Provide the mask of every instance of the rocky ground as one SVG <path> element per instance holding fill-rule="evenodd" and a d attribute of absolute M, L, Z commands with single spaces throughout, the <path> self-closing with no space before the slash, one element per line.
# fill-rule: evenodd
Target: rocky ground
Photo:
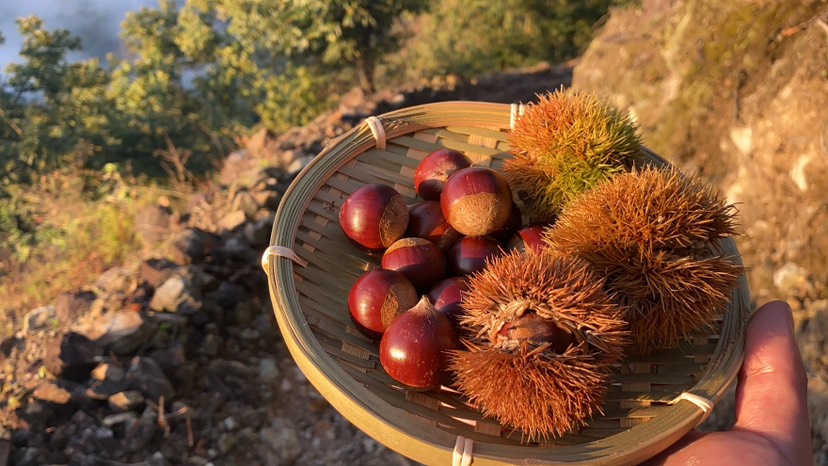
<path fill-rule="evenodd" d="M 330 465 L 407 465 L 412 463 L 361 433 L 333 409 L 307 382 L 284 347 L 274 318 L 260 258 L 269 241 L 275 209 L 292 178 L 326 142 L 371 115 L 410 105 L 448 99 L 528 102 L 538 93 L 570 84 L 571 66 L 534 68 L 463 84 L 449 83 L 401 92 L 382 92 L 370 97 L 356 91 L 344 97 L 339 108 L 308 125 L 275 138 L 264 131 L 247 139 L 245 148 L 228 157 L 216 183 L 180 209 L 165 202 L 142 211 L 137 218 L 139 233 L 146 243 L 139 266 L 111 268 L 85 289 L 67 291 L 51 303 L 27 313 L 17 334 L 0 343 L 0 465 L 70 464 L 75 465 L 169 464 Z"/>

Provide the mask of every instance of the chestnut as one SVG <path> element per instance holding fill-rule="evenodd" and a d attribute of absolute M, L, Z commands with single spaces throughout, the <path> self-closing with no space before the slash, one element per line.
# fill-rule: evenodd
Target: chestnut
<path fill-rule="evenodd" d="M 422 160 L 415 171 L 414 180 L 414 186 L 418 195 L 425 200 L 432 200 L 436 201 L 440 199 L 440 195 L 447 180 L 454 172 L 464 168 L 470 167 L 473 163 L 464 155 L 457 151 L 449 149 L 440 149 L 431 153 Z"/>
<path fill-rule="evenodd" d="M 508 241 L 507 246 L 507 250 L 517 249 L 523 252 L 531 251 L 535 253 L 540 253 L 546 246 L 543 237 L 543 233 L 550 226 L 547 224 L 537 224 L 522 228 L 516 232 Z"/>
<path fill-rule="evenodd" d="M 518 206 L 513 202 L 510 214 L 505 223 L 501 228 L 497 229 L 488 235 L 493 237 L 502 243 L 506 244 L 511 239 L 515 232 L 516 232 L 523 227 L 523 223 L 522 214 Z"/>
<path fill-rule="evenodd" d="M 380 363 L 387 374 L 397 381 L 410 387 L 426 390 L 437 387 L 447 379 L 448 352 L 457 348 L 459 341 L 453 326 L 448 318 L 437 311 L 424 295 L 416 306 L 396 318 L 386 330 L 381 339 L 379 351 Z"/>
<path fill-rule="evenodd" d="M 507 322 L 498 330 L 495 338 L 500 346 L 506 348 L 518 348 L 523 340 L 539 345 L 549 345 L 549 349 L 559 354 L 563 354 L 576 340 L 572 332 L 563 328 L 552 320 L 544 318 L 533 312 L 528 312 Z"/>
<path fill-rule="evenodd" d="M 465 236 L 450 226 L 446 231 L 435 243 L 444 253 L 448 253 L 448 252 L 455 243 Z"/>
<path fill-rule="evenodd" d="M 454 275 L 468 275 L 480 271 L 484 269 L 488 260 L 495 257 L 503 252 L 500 242 L 490 236 L 472 237 L 467 236 L 456 242 L 452 247 L 447 255 L 447 260 L 449 268 Z"/>
<path fill-rule="evenodd" d="M 381 260 L 381 268 L 399 271 L 408 278 L 419 292 L 426 292 L 435 283 L 446 276 L 446 264 L 444 254 L 434 243 L 422 238 L 402 238 L 391 245 L 384 253 Z"/>
<path fill-rule="evenodd" d="M 369 184 L 356 190 L 348 197 L 340 208 L 339 219 L 342 230 L 351 241 L 363 249 L 370 251 L 379 251 L 389 246 L 395 241 L 402 237 L 408 225 L 408 209 L 402 196 L 392 187 L 382 184 Z"/>
<path fill-rule="evenodd" d="M 449 277 L 435 284 L 429 291 L 427 295 L 437 311 L 447 316 L 455 326 L 455 328 L 459 328 L 459 320 L 465 312 L 461 305 L 463 293 L 467 292 L 469 288 L 467 280 L 462 277 Z"/>
<path fill-rule="evenodd" d="M 408 229 L 405 236 L 423 238 L 437 244 L 450 227 L 443 216 L 440 203 L 436 201 L 423 201 L 413 205 L 409 209 L 409 216 Z"/>
<path fill-rule="evenodd" d="M 501 174 L 491 168 L 483 167 L 468 167 L 455 172 L 447 181 L 441 195 L 441 206 L 444 216 L 452 227 L 467 236 L 484 236 L 504 227 L 511 214 L 513 203 L 512 196 L 509 186 Z"/>
<path fill-rule="evenodd" d="M 401 273 L 391 270 L 376 269 L 363 274 L 352 287 L 348 296 L 348 307 L 352 320 L 359 331 L 370 338 L 379 339 L 385 330 L 398 315 L 414 306 L 417 302 L 418 295 L 414 287 L 408 279 Z"/>

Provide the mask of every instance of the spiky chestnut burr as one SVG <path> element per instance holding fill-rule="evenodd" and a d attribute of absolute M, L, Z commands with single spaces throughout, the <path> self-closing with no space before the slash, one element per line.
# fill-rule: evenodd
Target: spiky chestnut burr
<path fill-rule="evenodd" d="M 550 222 L 566 204 L 611 175 L 630 167 L 639 156 L 641 147 L 636 125 L 627 113 L 614 106 L 607 100 L 591 93 L 567 89 L 539 96 L 539 102 L 526 106 L 524 114 L 518 119 L 509 136 L 513 157 L 504 162 L 503 172 L 516 197 L 525 204 L 533 222 Z"/>
<path fill-rule="evenodd" d="M 629 339 L 626 323 L 621 317 L 622 312 L 603 288 L 604 283 L 587 262 L 572 256 L 549 253 L 525 255 L 516 250 L 491 261 L 487 268 L 469 278 L 469 291 L 463 295 L 462 305 L 467 314 L 461 320 L 461 325 L 471 337 L 463 342 L 466 349 L 451 352 L 449 367 L 454 374 L 457 387 L 483 414 L 497 418 L 502 424 L 520 430 L 528 441 L 573 432 L 600 410 L 609 384 L 612 365 L 623 359 L 623 350 Z"/>
<path fill-rule="evenodd" d="M 702 182 L 684 175 L 677 170 L 649 167 L 613 177 L 568 206 L 552 229 L 548 230 L 545 240 L 553 250 L 578 255 L 605 273 L 607 288 L 627 310 L 626 316 L 637 345 L 642 352 L 672 347 L 712 324 L 728 303 L 733 289 L 744 270 L 741 266 L 711 249 L 711 243 L 734 234 L 735 207 L 728 205 Z"/>

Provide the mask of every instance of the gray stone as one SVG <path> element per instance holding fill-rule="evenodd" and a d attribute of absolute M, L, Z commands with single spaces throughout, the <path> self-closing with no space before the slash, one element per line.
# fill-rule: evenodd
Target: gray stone
<path fill-rule="evenodd" d="M 166 259 L 148 259 L 141 263 L 139 274 L 139 279 L 143 282 L 148 284 L 153 288 L 157 288 L 163 284 L 175 271 L 178 267 L 178 265 Z"/>
<path fill-rule="evenodd" d="M 204 338 L 199 348 L 202 353 L 208 356 L 213 357 L 217 356 L 223 343 L 221 337 L 215 334 L 209 333 Z"/>
<path fill-rule="evenodd" d="M 152 326 L 146 323 L 141 314 L 133 311 L 112 311 L 114 312 L 90 314 L 71 327 L 72 331 L 78 333 L 117 354 L 127 354 L 132 352 L 147 341 L 153 330 Z"/>
<path fill-rule="evenodd" d="M 23 332 L 26 334 L 31 334 L 41 332 L 50 328 L 58 322 L 56 308 L 53 306 L 43 306 L 30 311 L 23 317 Z"/>
<path fill-rule="evenodd" d="M 180 275 L 174 275 L 169 278 L 156 290 L 150 303 L 150 308 L 155 311 L 162 312 L 177 312 L 181 305 L 192 299 L 189 289 L 190 281 L 186 278 Z"/>
<path fill-rule="evenodd" d="M 85 396 L 90 399 L 102 401 L 106 400 L 113 395 L 126 389 L 128 383 L 124 380 L 117 382 L 108 380 L 100 381 L 95 380 L 85 391 Z"/>
<path fill-rule="evenodd" d="M 143 317 L 139 313 L 130 311 L 115 311 L 106 315 L 106 326 L 104 335 L 97 341 L 104 346 L 111 346 L 114 352 L 120 354 L 130 353 L 147 340 L 151 331 L 145 324 Z"/>
<path fill-rule="evenodd" d="M 251 194 L 259 207 L 264 209 L 275 210 L 278 206 L 280 198 L 280 194 L 273 190 L 268 189 L 266 190 L 256 191 Z"/>
<path fill-rule="evenodd" d="M 247 365 L 240 362 L 221 359 L 211 360 L 209 365 L 210 370 L 218 374 L 229 374 L 244 378 L 255 376 L 255 370 Z"/>
<path fill-rule="evenodd" d="M 67 324 L 73 322 L 81 316 L 89 311 L 96 298 L 96 293 L 89 291 L 82 291 L 73 293 L 62 293 L 56 298 L 55 303 L 56 316 L 60 323 Z"/>
<path fill-rule="evenodd" d="M 26 448 L 16 449 L 12 457 L 11 464 L 22 466 L 34 466 L 44 464 L 41 460 L 41 453 L 39 449 L 31 447 L 24 447 Z"/>
<path fill-rule="evenodd" d="M 101 381 L 108 380 L 114 382 L 120 382 L 124 379 L 125 372 L 123 368 L 114 365 L 110 363 L 100 363 L 92 372 L 92 378 Z"/>
<path fill-rule="evenodd" d="M 109 428 L 116 425 L 135 420 L 137 419 L 136 413 L 132 411 L 127 411 L 108 415 L 101 420 L 101 423 L 104 427 Z M 106 438 L 107 432 L 104 431 L 100 433 Z M 109 435 L 113 434 L 111 430 L 107 429 L 108 433 Z"/>
<path fill-rule="evenodd" d="M 234 236 L 225 241 L 222 248 L 226 254 L 236 259 L 239 259 L 243 261 L 249 261 L 254 255 L 254 254 L 250 246 L 242 239 Z"/>
<path fill-rule="evenodd" d="M 83 381 L 87 379 L 97 363 L 97 358 L 102 355 L 102 349 L 97 343 L 93 342 L 81 334 L 70 332 L 55 337 L 48 343 L 44 360 L 44 365 L 55 377 L 62 377 L 68 380 Z"/>
<path fill-rule="evenodd" d="M 62 405 L 67 404 L 71 402 L 72 396 L 70 392 L 50 382 L 42 382 L 35 390 L 32 395 L 36 399 L 46 402 Z"/>
<path fill-rule="evenodd" d="M 151 358 L 135 356 L 131 361 L 126 376 L 126 380 L 129 388 L 140 391 L 144 394 L 145 398 L 157 402 L 162 395 L 166 400 L 171 400 L 175 394 L 175 389 L 163 372 L 160 366 Z"/>
<path fill-rule="evenodd" d="M 149 417 L 143 417 L 138 418 L 135 423 L 127 424 L 125 438 L 123 444 L 127 451 L 132 452 L 137 452 L 145 450 L 152 440 L 155 435 L 160 432 L 160 428 L 157 424 L 157 413 L 153 416 Z"/>
<path fill-rule="evenodd" d="M 222 421 L 222 425 L 226 431 L 232 431 L 236 430 L 239 426 L 239 423 L 231 416 L 226 418 Z"/>
<path fill-rule="evenodd" d="M 129 286 L 131 277 L 131 273 L 122 267 L 113 267 L 103 272 L 96 280 L 94 287 L 104 293 L 114 293 L 126 291 Z"/>
<path fill-rule="evenodd" d="M 228 213 L 219 221 L 219 227 L 223 230 L 228 231 L 232 231 L 241 226 L 247 221 L 247 217 L 244 211 L 240 210 L 236 210 Z"/>
<path fill-rule="evenodd" d="M 266 357 L 259 360 L 258 376 L 258 380 L 263 383 L 270 383 L 276 381 L 281 375 L 277 362 L 274 358 Z"/>
<path fill-rule="evenodd" d="M 252 246 L 260 249 L 269 244 L 272 227 L 273 219 L 269 217 L 265 217 L 259 219 L 254 222 L 250 222 L 245 224 L 243 232 L 246 240 Z"/>
<path fill-rule="evenodd" d="M 163 454 L 159 451 L 150 456 L 144 463 L 148 466 L 166 466 L 170 464 L 166 459 Z"/>
<path fill-rule="evenodd" d="M 189 263 L 199 261 L 209 254 L 208 253 L 214 249 L 218 243 L 218 238 L 217 236 L 197 228 L 189 228 L 177 234 L 173 244 L 174 249 L 173 258 L 176 262 L 183 263 Z"/>
<path fill-rule="evenodd" d="M 143 395 L 140 391 L 132 390 L 128 390 L 126 391 L 118 392 L 108 398 L 108 404 L 113 410 L 120 411 L 128 411 L 136 408 L 142 404 L 145 400 Z"/>
<path fill-rule="evenodd" d="M 243 211 L 247 217 L 253 217 L 258 209 L 258 205 L 255 199 L 249 190 L 245 189 L 242 189 L 236 192 L 230 205 L 230 209 L 234 211 Z"/>
<path fill-rule="evenodd" d="M 217 447 L 220 453 L 225 454 L 229 453 L 237 443 L 237 436 L 232 433 L 223 433 L 219 438 L 217 442 Z"/>
<path fill-rule="evenodd" d="M 272 426 L 262 429 L 259 433 L 259 438 L 262 443 L 273 456 L 267 459 L 276 461 L 276 465 L 288 464 L 295 460 L 301 453 L 301 447 L 296 430 L 287 420 L 278 418 L 272 421 Z"/>

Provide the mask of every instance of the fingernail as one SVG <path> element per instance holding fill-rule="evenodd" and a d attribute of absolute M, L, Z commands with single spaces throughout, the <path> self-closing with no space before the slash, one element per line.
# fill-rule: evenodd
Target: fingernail
<path fill-rule="evenodd" d="M 775 304 L 779 306 L 785 310 L 785 314 L 790 328 L 793 333 L 795 329 L 794 322 L 792 311 L 792 308 L 788 302 L 781 300 L 779 300 L 768 304 Z"/>

